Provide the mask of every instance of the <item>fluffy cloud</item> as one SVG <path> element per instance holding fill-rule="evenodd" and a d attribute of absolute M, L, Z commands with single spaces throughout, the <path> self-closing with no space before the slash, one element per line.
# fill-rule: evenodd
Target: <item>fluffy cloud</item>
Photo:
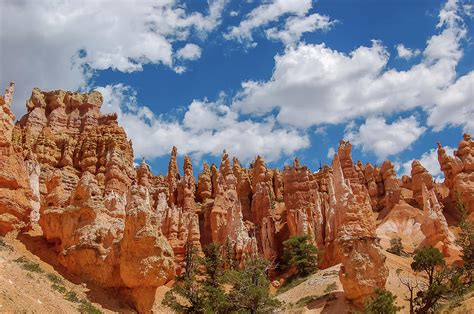
<path fill-rule="evenodd" d="M 463 76 L 441 93 L 434 106 L 429 109 L 428 125 L 432 126 L 436 132 L 447 126 L 462 126 L 465 132 L 474 133 L 474 71 L 470 71 L 467 75 Z"/>
<path fill-rule="evenodd" d="M 274 27 L 270 28 L 265 31 L 267 38 L 281 41 L 286 44 L 293 44 L 300 39 L 303 33 L 310 32 L 320 29 L 326 30 L 330 28 L 334 22 L 330 21 L 329 17 L 318 14 L 307 15 L 312 7 L 312 0 L 274 0 L 270 2 L 260 5 L 247 14 L 238 26 L 231 27 L 229 32 L 223 36 L 229 40 L 234 40 L 254 46 L 252 35 L 254 31 L 267 26 L 271 23 L 277 21 L 286 16 L 288 16 L 283 28 Z"/>
<path fill-rule="evenodd" d="M 162 64 L 172 67 L 174 57 L 173 42 L 184 41 L 192 34 L 203 37 L 219 24 L 225 0 L 211 0 L 207 16 L 197 12 L 188 12 L 174 0 L 149 0 L 127 1 L 104 0 L 90 1 L 86 0 L 68 1 L 18 1 L 8 0 L 2 3 L 2 26 L 0 30 L 0 44 L 2 48 L 0 85 L 5 86 L 10 79 L 16 82 L 17 92 L 13 109 L 17 115 L 24 112 L 24 102 L 34 86 L 44 89 L 60 89 L 75 90 L 86 86 L 93 70 L 113 69 L 124 72 L 140 71 L 145 63 Z"/>
<path fill-rule="evenodd" d="M 365 122 L 356 129 L 353 125 L 350 125 L 346 131 L 345 138 L 352 142 L 355 146 L 360 146 L 364 152 L 373 152 L 377 157 L 379 161 L 383 161 L 386 157 L 398 154 L 406 149 L 422 135 L 426 128 L 421 126 L 414 116 L 403 119 L 399 119 L 390 124 L 386 123 L 385 119 L 381 117 L 373 117 L 367 118 Z"/>
<path fill-rule="evenodd" d="M 420 55 L 421 51 L 418 49 L 414 50 L 406 47 L 402 44 L 398 44 L 396 47 L 398 56 L 400 58 L 407 60 L 419 55 Z"/>
<path fill-rule="evenodd" d="M 443 176 L 438 160 L 437 149 L 431 149 L 431 150 L 422 154 L 419 159 L 420 163 L 429 171 L 431 175 L 437 179 L 439 182 Z M 402 175 L 410 175 L 411 171 L 411 165 L 414 159 L 412 159 L 403 163 L 401 169 Z M 445 148 L 448 155 L 454 155 L 454 149 L 450 147 L 446 146 Z"/>
<path fill-rule="evenodd" d="M 281 41 L 287 45 L 293 45 L 297 43 L 300 39 L 303 34 L 307 32 L 312 32 L 316 30 L 328 30 L 334 25 L 335 21 L 331 21 L 328 16 L 324 16 L 317 13 L 306 16 L 301 17 L 299 16 L 291 17 L 286 20 L 285 25 L 283 29 L 279 29 L 275 27 L 266 30 L 266 34 L 267 38 Z"/>
<path fill-rule="evenodd" d="M 190 43 L 188 43 L 182 48 L 178 50 L 176 54 L 177 58 L 187 60 L 196 60 L 200 58 L 201 56 L 201 49 L 198 45 Z"/>
<path fill-rule="evenodd" d="M 451 91 L 455 93 L 468 88 L 472 82 L 472 74 L 457 79 L 456 67 L 462 57 L 461 41 L 467 34 L 459 16 L 459 9 L 454 1 L 449 1 L 440 12 L 439 33 L 429 38 L 421 61 L 405 71 L 387 68 L 390 54 L 380 41 L 373 41 L 370 47 L 361 46 L 349 53 L 343 53 L 328 47 L 324 44 L 309 44 L 301 43 L 295 47 L 289 47 L 281 54 L 276 56 L 274 70 L 271 78 L 267 81 L 247 81 L 242 83 L 242 88 L 235 98 L 233 106 L 237 110 L 246 114 L 260 115 L 277 110 L 277 119 L 281 124 L 304 128 L 316 125 L 345 123 L 357 118 L 379 115 L 388 115 L 414 109 L 418 107 L 432 115 L 449 107 L 438 100 Z M 468 110 L 469 100 L 459 97 L 458 106 L 472 114 L 472 110 Z M 451 124 L 467 125 L 468 121 L 458 117 Z M 428 124 L 432 127 L 437 119 L 429 118 Z"/>
<path fill-rule="evenodd" d="M 103 112 L 117 112 L 120 124 L 125 128 L 132 141 L 136 157 L 142 156 L 152 158 L 167 155 L 173 145 L 177 146 L 180 154 L 189 154 L 196 158 L 200 158 L 207 154 L 219 156 L 225 148 L 232 155 L 238 157 L 244 161 L 249 161 L 259 154 L 263 156 L 269 161 L 276 160 L 283 156 L 291 156 L 298 150 L 309 147 L 309 139 L 307 135 L 293 129 L 284 129 L 278 126 L 274 119 L 270 117 L 257 121 L 248 119 L 244 121 L 229 107 L 220 102 L 211 102 L 193 101 L 186 110 L 183 121 L 170 120 L 163 116 L 156 116 L 149 108 L 137 105 L 134 91 L 121 84 L 97 88 L 104 96 Z"/>
<path fill-rule="evenodd" d="M 327 158 L 331 160 L 334 158 L 335 150 L 333 147 L 330 147 L 328 150 L 327 154 Z"/>

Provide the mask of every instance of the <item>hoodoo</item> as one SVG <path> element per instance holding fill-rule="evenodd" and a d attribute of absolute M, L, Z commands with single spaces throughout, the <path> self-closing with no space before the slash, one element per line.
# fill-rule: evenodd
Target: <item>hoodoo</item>
<path fill-rule="evenodd" d="M 285 166 L 282 170 L 269 168 L 261 156 L 257 156 L 249 168 L 243 167 L 237 158 L 232 159 L 224 150 L 219 167 L 205 163 L 196 179 L 191 158 L 186 155 L 180 174 L 177 148 L 173 146 L 166 176 L 154 176 L 145 160 L 135 167 L 132 145 L 123 128 L 117 123 L 117 114 L 101 114 L 102 96 L 99 92 L 84 93 L 34 90 L 27 104 L 27 113 L 16 124 L 10 108 L 13 92 L 12 83 L 0 99 L 0 234 L 25 232 L 38 223 L 45 239 L 55 247 L 59 263 L 69 272 L 103 287 L 114 289 L 140 312 L 149 312 L 153 306 L 156 288 L 169 282 L 184 270 L 186 246 L 193 245 L 201 256 L 204 247 L 212 242 L 227 245 L 237 265 L 243 266 L 247 257 L 259 254 L 270 261 L 277 263 L 283 252 L 283 242 L 293 236 L 308 235 L 311 243 L 324 253 L 318 262 L 321 268 L 341 264 L 339 276 L 347 299 L 360 307 L 375 289 L 385 287 L 388 273 L 379 239 L 386 243 L 395 235 L 400 235 L 407 249 L 433 245 L 452 261 L 461 259 L 455 237 L 448 224 L 445 213 L 454 217 L 456 202 L 464 203 L 469 220 L 473 220 L 474 204 L 474 142 L 466 133 L 453 157 L 440 144 L 438 150 L 439 163 L 445 176 L 444 183 L 434 183 L 432 177 L 419 161 L 413 161 L 411 175 L 399 179 L 392 162 L 386 161 L 380 166 L 353 161 L 351 143 L 342 140 L 331 166 L 327 165 L 314 172 L 296 160 L 292 166 Z"/>

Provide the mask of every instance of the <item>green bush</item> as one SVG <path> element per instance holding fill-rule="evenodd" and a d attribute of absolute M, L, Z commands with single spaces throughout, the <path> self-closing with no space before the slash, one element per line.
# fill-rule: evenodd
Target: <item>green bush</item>
<path fill-rule="evenodd" d="M 67 291 L 67 289 L 63 286 L 59 284 L 55 283 L 51 286 L 52 289 L 57 291 L 61 293 L 61 294 L 65 294 Z"/>
<path fill-rule="evenodd" d="M 395 237 L 390 240 L 390 248 L 387 249 L 387 251 L 391 253 L 396 255 L 401 256 L 405 254 L 401 240 L 401 238 L 399 237 Z"/>
<path fill-rule="evenodd" d="M 84 299 L 80 301 L 80 304 L 79 309 L 80 313 L 89 314 L 100 314 L 103 312 L 97 308 L 87 300 L 85 299 Z"/>
<path fill-rule="evenodd" d="M 71 302 L 79 303 L 80 301 L 80 300 L 77 295 L 74 291 L 68 291 L 65 295 L 65 299 Z"/>
<path fill-rule="evenodd" d="M 334 282 L 332 283 L 327 286 L 326 287 L 324 291 L 324 293 L 329 293 L 333 291 L 337 290 L 337 284 Z"/>
<path fill-rule="evenodd" d="M 369 314 L 392 314 L 396 313 L 404 307 L 396 307 L 395 301 L 397 297 L 390 292 L 384 289 L 376 288 L 373 295 L 365 304 L 364 307 L 364 313 Z"/>
<path fill-rule="evenodd" d="M 63 282 L 62 278 L 61 278 L 55 274 L 53 273 L 48 273 L 47 276 L 48 280 L 52 282 L 52 283 L 59 284 L 63 284 Z"/>
<path fill-rule="evenodd" d="M 299 276 L 305 276 L 314 272 L 317 271 L 318 251 L 316 247 L 310 242 L 311 240 L 307 234 L 302 236 L 294 236 L 283 242 L 283 254 L 281 260 L 283 269 L 288 269 L 294 266 L 298 271 Z"/>
<path fill-rule="evenodd" d="M 39 264 L 34 262 L 30 261 L 23 256 L 22 257 L 15 259 L 14 262 L 21 264 L 21 267 L 26 270 L 32 272 L 38 273 L 42 273 L 45 271 L 43 270 L 42 270 Z"/>
<path fill-rule="evenodd" d="M 295 303 L 296 307 L 301 307 L 306 306 L 311 303 L 318 300 L 319 298 L 319 297 L 315 295 L 310 295 L 312 296 L 307 296 L 300 299 Z"/>

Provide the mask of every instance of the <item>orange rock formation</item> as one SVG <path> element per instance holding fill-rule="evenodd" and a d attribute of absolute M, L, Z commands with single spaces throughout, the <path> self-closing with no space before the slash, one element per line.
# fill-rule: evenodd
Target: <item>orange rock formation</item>
<path fill-rule="evenodd" d="M 13 91 L 12 84 L 0 100 L 0 234 L 26 231 L 32 223 L 38 222 L 46 239 L 55 245 L 60 263 L 69 271 L 106 287 L 117 289 L 141 312 L 147 312 L 153 303 L 156 288 L 171 280 L 183 267 L 185 246 L 192 243 L 199 249 L 212 242 L 230 245 L 238 262 L 257 252 L 276 262 L 282 254 L 282 242 L 295 235 L 309 235 L 312 241 L 324 254 L 320 268 L 342 263 L 340 278 L 348 299 L 359 306 L 375 288 L 384 286 L 387 276 L 384 257 L 379 246 L 379 236 L 384 242 L 399 234 L 413 248 L 429 244 L 439 247 L 446 256 L 456 260 L 459 252 L 443 212 L 454 213 L 456 201 L 463 201 L 470 219 L 474 219 L 474 143 L 467 133 L 454 156 L 448 156 L 440 145 L 438 151 L 439 161 L 446 178 L 442 185 L 435 185 L 431 176 L 417 160 L 413 162 L 411 175 L 398 178 L 393 164 L 387 160 L 380 166 L 353 162 L 350 143 L 341 141 L 331 167 L 325 166 L 317 172 L 313 172 L 297 160 L 281 172 L 277 169 L 269 169 L 261 156 L 257 156 L 249 168 L 243 167 L 235 157 L 232 163 L 227 153 L 223 153 L 220 166 L 204 164 L 196 183 L 191 158 L 185 157 L 181 174 L 177 158 L 178 150 L 173 147 L 166 177 L 154 175 L 144 160 L 135 169 L 132 146 L 114 114 L 105 115 L 100 112 L 102 97 L 97 91 L 85 94 L 60 91 L 45 92 L 35 89 L 27 103 L 27 113 L 15 124 L 10 107 Z"/>

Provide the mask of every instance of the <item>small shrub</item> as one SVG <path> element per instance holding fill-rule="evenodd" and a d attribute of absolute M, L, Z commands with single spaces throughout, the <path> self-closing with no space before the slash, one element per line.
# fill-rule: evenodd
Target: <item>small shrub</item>
<path fill-rule="evenodd" d="M 401 307 L 397 307 L 395 301 L 397 297 L 390 292 L 384 289 L 376 288 L 373 295 L 365 304 L 364 309 L 364 313 L 371 314 L 394 314 L 403 308 Z"/>
<path fill-rule="evenodd" d="M 23 256 L 20 257 L 14 260 L 14 262 L 22 264 L 20 263 L 23 263 L 27 262 L 27 259 Z"/>
<path fill-rule="evenodd" d="M 307 296 L 300 299 L 295 303 L 296 307 L 301 307 L 306 306 L 311 303 L 318 300 L 319 297 L 315 295 L 310 295 L 312 296 Z"/>
<path fill-rule="evenodd" d="M 51 287 L 52 289 L 61 293 L 61 294 L 65 294 L 67 291 L 67 289 L 63 286 L 56 283 L 54 283 Z"/>
<path fill-rule="evenodd" d="M 326 287 L 324 291 L 324 293 L 329 293 L 333 291 L 337 290 L 337 284 L 334 282 L 332 283 L 327 286 Z"/>
<path fill-rule="evenodd" d="M 61 278 L 55 274 L 53 273 L 48 273 L 47 276 L 48 280 L 55 284 L 62 284 L 63 282 L 62 278 Z"/>
<path fill-rule="evenodd" d="M 101 314 L 102 312 L 87 300 L 85 299 L 84 299 L 80 301 L 80 304 L 79 309 L 80 313 L 93 314 Z"/>
<path fill-rule="evenodd" d="M 390 248 L 387 249 L 387 251 L 391 253 L 396 255 L 401 256 L 405 255 L 405 254 L 401 240 L 401 238 L 399 237 L 395 237 L 390 240 Z"/>
<path fill-rule="evenodd" d="M 30 261 L 23 256 L 22 257 L 15 259 L 14 262 L 21 264 L 21 267 L 26 270 L 29 271 L 38 273 L 42 273 L 45 271 L 43 271 L 38 263 L 33 263 L 35 262 Z"/>
<path fill-rule="evenodd" d="M 74 291 L 68 291 L 65 295 L 65 299 L 71 302 L 79 303 L 80 301 L 80 300 L 77 295 Z"/>
<path fill-rule="evenodd" d="M 3 237 L 0 237 L 0 250 L 5 250 L 3 249 L 11 251 L 14 249 L 11 246 L 6 243 Z"/>

